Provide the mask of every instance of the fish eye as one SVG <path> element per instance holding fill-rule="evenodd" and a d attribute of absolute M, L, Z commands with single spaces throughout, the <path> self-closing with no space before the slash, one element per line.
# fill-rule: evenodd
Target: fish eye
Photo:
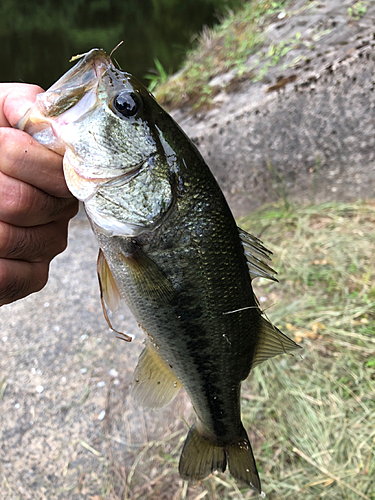
<path fill-rule="evenodd" d="M 120 114 L 125 117 L 131 117 L 137 114 L 141 107 L 141 100 L 139 96 L 133 92 L 129 92 L 123 91 L 116 96 L 113 100 L 113 105 L 116 110 Z"/>

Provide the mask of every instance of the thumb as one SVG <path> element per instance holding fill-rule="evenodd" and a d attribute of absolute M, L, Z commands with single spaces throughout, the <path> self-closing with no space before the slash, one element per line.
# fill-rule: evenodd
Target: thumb
<path fill-rule="evenodd" d="M 0 85 L 0 126 L 15 126 L 22 117 L 35 101 L 38 94 L 44 92 L 42 88 L 36 85 L 17 83 L 11 83 L 9 84 L 5 83 Z"/>

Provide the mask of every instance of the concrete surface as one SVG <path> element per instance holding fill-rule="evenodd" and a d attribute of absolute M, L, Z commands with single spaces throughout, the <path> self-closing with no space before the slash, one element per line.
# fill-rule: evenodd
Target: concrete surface
<path fill-rule="evenodd" d="M 192 114 L 190 109 L 177 110 L 172 114 L 198 146 L 220 184 L 235 214 L 242 216 L 268 202 L 285 199 L 307 203 L 337 200 L 344 201 L 373 198 L 375 190 L 375 1 L 361 2 L 366 8 L 365 16 L 355 19 L 347 14 L 355 2 L 348 0 L 333 0 L 317 1 L 297 0 L 286 11 L 287 15 L 280 20 L 276 15 L 265 32 L 266 40 L 262 48 L 249 58 L 245 66 L 256 75 L 264 73 L 260 81 L 255 82 L 248 79 L 237 81 L 234 73 L 221 75 L 222 89 L 215 98 L 215 107 L 207 113 Z M 273 43 L 275 54 L 280 52 L 282 42 L 290 50 L 273 66 L 267 54 Z M 216 77 L 212 83 L 220 88 L 220 77 Z"/>
<path fill-rule="evenodd" d="M 109 330 L 102 312 L 96 273 L 97 245 L 88 222 L 78 215 L 71 223 L 68 249 L 52 262 L 49 282 L 41 292 L 1 308 L 0 359 L 0 500 L 54 499 L 81 499 L 118 498 L 115 494 L 124 489 L 129 472 L 142 451 L 142 462 L 134 473 L 131 487 L 137 483 L 137 477 L 143 473 L 156 476 L 163 470 L 161 466 L 153 472 L 148 462 L 153 451 L 146 448 L 155 441 L 176 432 L 181 445 L 187 429 L 181 418 L 188 418 L 192 407 L 183 393 L 167 409 L 146 412 L 133 405 L 129 392 L 133 370 L 142 347 L 143 333 L 125 306 L 114 318 L 115 325 L 123 331 L 135 335 L 136 339 L 131 344 L 115 338 L 115 334 Z M 179 485 L 180 481 L 175 467 L 174 482 Z M 124 477 L 113 484 L 122 472 Z M 181 451 L 179 446 L 175 456 Z"/>

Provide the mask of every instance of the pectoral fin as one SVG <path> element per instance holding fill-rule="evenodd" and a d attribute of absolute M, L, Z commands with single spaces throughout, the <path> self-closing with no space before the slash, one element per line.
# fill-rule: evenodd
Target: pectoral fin
<path fill-rule="evenodd" d="M 120 293 L 103 253 L 100 248 L 97 261 L 97 269 L 101 301 L 103 313 L 108 325 L 112 330 L 118 334 L 118 338 L 130 342 L 132 341 L 132 337 L 124 333 L 114 329 L 108 316 L 106 306 L 107 305 L 111 312 L 115 312 L 118 308 L 121 298 Z"/>
<path fill-rule="evenodd" d="M 107 262 L 105 258 L 101 249 L 99 251 L 97 262 L 97 269 L 99 281 L 101 289 L 102 296 L 105 303 L 107 305 L 111 312 L 114 312 L 118 309 L 121 298 L 119 290 L 116 284 Z"/>
<path fill-rule="evenodd" d="M 148 408 L 161 408 L 170 402 L 177 394 L 182 386 L 171 370 L 162 360 L 157 353 L 151 342 L 147 341 L 147 343 L 139 358 L 137 366 L 134 373 L 134 379 L 132 389 L 132 393 L 134 397 L 141 406 Z"/>
<path fill-rule="evenodd" d="M 169 303 L 175 294 L 175 290 L 172 284 L 163 273 L 155 262 L 150 258 L 146 254 L 141 248 L 137 247 L 134 252 L 128 255 L 120 254 L 121 259 L 125 262 L 132 276 L 132 280 L 142 296 L 154 302 Z"/>
<path fill-rule="evenodd" d="M 252 363 L 252 368 L 269 359 L 280 354 L 283 354 L 301 347 L 288 337 L 263 317 L 260 317 L 260 332 L 257 345 L 256 346 Z"/>

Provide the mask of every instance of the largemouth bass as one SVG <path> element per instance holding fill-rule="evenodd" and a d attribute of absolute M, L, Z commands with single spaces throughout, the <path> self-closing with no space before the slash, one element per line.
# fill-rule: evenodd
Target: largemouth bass
<path fill-rule="evenodd" d="M 220 188 L 198 150 L 176 123 L 157 103 L 151 94 L 131 75 L 116 68 L 104 50 L 94 49 L 78 58 L 77 64 L 40 96 L 18 125 L 45 146 L 64 155 L 64 172 L 68 186 L 74 196 L 83 201 L 90 222 L 99 244 L 98 272 L 105 312 L 116 309 L 123 298 L 146 333 L 146 344 L 134 373 L 133 394 L 146 407 L 160 407 L 168 403 L 183 385 L 191 400 L 197 417 L 187 436 L 180 459 L 179 470 L 182 479 L 201 480 L 215 470 L 225 471 L 227 464 L 234 477 L 261 493 L 261 485 L 248 436 L 241 421 L 240 388 L 251 369 L 268 358 L 298 348 L 297 344 L 284 335 L 263 316 L 253 292 L 251 281 L 255 276 L 274 279 L 274 272 L 269 266 L 269 252 L 258 239 L 238 228 Z"/>

